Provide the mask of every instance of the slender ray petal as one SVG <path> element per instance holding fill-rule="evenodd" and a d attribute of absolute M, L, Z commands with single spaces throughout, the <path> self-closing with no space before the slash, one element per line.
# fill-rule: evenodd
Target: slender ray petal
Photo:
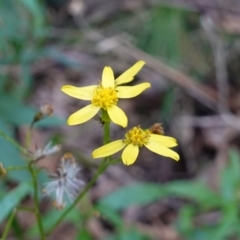
<path fill-rule="evenodd" d="M 122 160 L 125 165 L 129 165 L 133 164 L 136 160 L 137 157 L 139 153 L 139 147 L 132 144 L 128 145 L 123 151 L 122 156 Z"/>
<path fill-rule="evenodd" d="M 154 142 L 169 148 L 170 147 L 174 147 L 178 145 L 176 139 L 168 136 L 153 134 L 151 134 L 151 136 L 149 140 L 149 142 Z"/>
<path fill-rule="evenodd" d="M 179 160 L 179 155 L 177 153 L 170 149 L 166 147 L 155 142 L 150 142 L 147 144 L 145 144 L 145 148 L 146 147 L 150 150 L 160 155 L 164 156 L 169 157 L 177 161 Z"/>
<path fill-rule="evenodd" d="M 148 88 L 152 87 L 151 86 L 151 84 L 147 82 L 144 83 L 143 83 L 133 86 L 120 86 L 116 88 L 118 98 L 130 98 L 134 97 L 138 95 Z"/>
<path fill-rule="evenodd" d="M 109 87 L 114 88 L 114 74 L 112 68 L 108 66 L 107 66 L 105 67 L 104 67 L 102 75 L 102 85 L 104 88 L 108 88 Z"/>
<path fill-rule="evenodd" d="M 92 154 L 93 158 L 99 158 L 109 156 L 116 153 L 117 152 L 124 148 L 126 145 L 123 140 L 116 140 L 101 147 L 95 150 L 94 150 Z"/>
<path fill-rule="evenodd" d="M 125 128 L 127 125 L 128 120 L 123 110 L 117 106 L 115 105 L 114 105 L 107 109 L 107 113 L 108 112 L 110 118 L 114 123 L 119 125 Z"/>
<path fill-rule="evenodd" d="M 99 110 L 101 108 L 97 107 L 96 107 L 91 104 L 90 104 L 69 116 L 67 123 L 69 125 L 74 125 L 83 123 L 89 120 L 95 116 Z"/>
<path fill-rule="evenodd" d="M 127 70 L 117 78 L 115 83 L 117 84 L 115 85 L 119 85 L 130 82 L 134 79 L 134 77 L 141 69 L 145 63 L 144 61 L 139 61 L 132 66 L 132 67 Z"/>
<path fill-rule="evenodd" d="M 93 92 L 97 85 L 95 85 L 84 87 L 75 87 L 70 85 L 66 85 L 61 88 L 61 89 L 63 92 L 72 97 L 77 98 L 83 100 L 91 100 L 92 98 Z"/>

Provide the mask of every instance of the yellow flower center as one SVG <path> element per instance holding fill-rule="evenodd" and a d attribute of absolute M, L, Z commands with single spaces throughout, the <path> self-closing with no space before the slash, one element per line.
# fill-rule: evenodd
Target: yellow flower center
<path fill-rule="evenodd" d="M 94 91 L 93 97 L 92 99 L 92 103 L 93 105 L 104 109 L 105 110 L 106 110 L 113 105 L 116 105 L 118 101 L 117 94 L 116 90 L 113 88 L 103 88 L 102 86 L 98 86 Z"/>
<path fill-rule="evenodd" d="M 140 128 L 140 126 L 136 127 L 135 127 L 128 131 L 125 135 L 125 140 L 124 140 L 126 144 L 132 144 L 136 145 L 140 147 L 144 146 L 143 145 L 148 143 L 151 132 L 148 130 L 144 130 Z"/>

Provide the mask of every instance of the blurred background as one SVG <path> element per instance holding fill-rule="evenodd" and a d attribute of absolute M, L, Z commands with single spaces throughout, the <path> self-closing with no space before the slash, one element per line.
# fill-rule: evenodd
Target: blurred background
<path fill-rule="evenodd" d="M 53 106 L 55 115 L 38 122 L 33 132 L 31 151 L 41 148 L 49 141 L 63 145 L 62 152 L 39 162 L 39 166 L 54 172 L 61 156 L 65 152 L 72 152 L 82 167 L 82 177 L 86 183 L 90 180 L 101 160 L 92 160 L 91 153 L 94 149 L 102 145 L 102 127 L 96 119 L 78 126 L 66 126 L 66 120 L 69 115 L 86 105 L 86 101 L 80 101 L 63 94 L 59 89 L 64 85 L 84 86 L 95 84 L 100 80 L 103 67 L 110 65 L 118 76 L 140 59 L 147 63 L 134 80 L 133 85 L 147 81 L 153 86 L 134 99 L 120 101 L 121 108 L 127 113 L 129 120 L 128 129 L 137 125 L 147 128 L 158 122 L 162 123 L 166 135 L 175 137 L 180 145 L 175 149 L 181 156 L 179 163 L 143 149 L 135 164 L 129 167 L 119 164 L 112 166 L 102 175 L 86 197 L 48 239 L 72 239 L 91 240 L 95 239 L 114 240 L 177 240 L 240 239 L 240 218 L 239 213 L 240 191 L 240 157 L 239 153 L 240 127 L 240 55 L 240 2 L 236 0 L 184 0 L 121 0 L 1 0 L 0 8 L 0 130 L 23 145 L 27 129 L 42 103 L 47 102 Z M 6 177 L 0 179 L 0 232 L 4 230 L 8 216 L 16 205 L 32 206 L 32 190 L 26 183 L 29 179 L 27 171 L 10 171 Z M 33 214 L 19 211 L 14 219 L 9 239 L 39 239 Z M 16 148 L 0 137 L 0 161 L 5 167 L 25 165 L 23 158 Z M 51 202 L 44 198 L 41 203 L 44 226 L 47 230 L 55 221 L 60 213 L 51 206 Z M 126 131 L 112 124 L 111 139 L 115 140 L 123 137 Z M 41 176 L 38 183 L 43 187 L 45 176 Z"/>

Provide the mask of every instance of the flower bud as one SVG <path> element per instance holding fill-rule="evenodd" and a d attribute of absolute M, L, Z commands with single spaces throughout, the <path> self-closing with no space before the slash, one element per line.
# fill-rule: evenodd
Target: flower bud
<path fill-rule="evenodd" d="M 7 172 L 2 163 L 0 163 L 0 176 L 4 176 L 8 173 Z"/>
<path fill-rule="evenodd" d="M 34 117 L 32 124 L 32 125 L 42 119 L 48 116 L 52 116 L 53 114 L 53 108 L 49 103 L 45 103 L 41 105 L 39 110 Z"/>

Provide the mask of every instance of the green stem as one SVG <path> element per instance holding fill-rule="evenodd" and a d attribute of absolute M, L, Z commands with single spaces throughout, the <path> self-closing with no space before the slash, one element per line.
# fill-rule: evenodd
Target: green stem
<path fill-rule="evenodd" d="M 110 164 L 106 164 L 103 160 L 97 171 L 91 180 L 85 187 L 83 190 L 78 196 L 75 200 L 63 213 L 55 223 L 47 232 L 46 234 L 47 236 L 51 234 L 55 228 L 59 225 L 66 216 L 77 204 L 85 195 L 88 191 L 95 183 L 100 175 L 105 171 Z"/>
<path fill-rule="evenodd" d="M 10 166 L 4 169 L 8 172 L 9 171 L 23 170 L 25 170 L 29 168 L 25 166 Z"/>
<path fill-rule="evenodd" d="M 26 149 L 29 149 L 31 141 L 32 129 L 32 124 L 28 129 L 26 136 L 25 145 Z"/>
<path fill-rule="evenodd" d="M 22 206 L 18 206 L 17 209 L 18 211 L 22 211 L 35 212 L 35 209 L 33 208 Z"/>
<path fill-rule="evenodd" d="M 109 157 L 105 157 L 107 158 L 104 158 L 97 171 L 91 180 L 85 187 L 75 200 L 62 214 L 52 227 L 46 232 L 46 236 L 50 235 L 54 230 L 63 220 L 66 216 L 77 204 L 85 195 L 89 190 L 96 182 L 99 176 L 106 170 L 109 165 L 111 165 L 111 162 L 107 161 L 109 160 Z M 110 142 L 110 123 L 111 121 L 106 110 L 102 110 L 102 119 L 104 123 L 104 127 L 103 129 L 104 131 L 103 136 L 103 140 L 104 144 L 106 144 Z"/>
<path fill-rule="evenodd" d="M 23 230 L 23 227 L 20 222 L 22 221 L 15 216 L 13 219 L 11 226 L 12 232 L 11 234 L 14 234 L 17 238 L 19 240 L 24 240 L 27 238 L 23 235 L 25 235 L 26 231 Z M 18 209 L 17 210 L 18 212 Z"/>
<path fill-rule="evenodd" d="M 40 235 L 41 239 L 41 240 L 45 240 L 44 229 L 43 227 L 41 215 L 39 210 L 40 210 L 38 198 L 38 185 L 37 180 L 36 173 L 33 167 L 32 166 L 32 162 L 29 162 L 28 166 L 32 177 L 34 190 L 34 203 L 35 213 L 39 230 Z"/>
<path fill-rule="evenodd" d="M 14 140 L 10 137 L 6 135 L 6 134 L 1 131 L 0 132 L 0 136 L 1 136 L 7 141 L 17 148 L 18 149 L 23 153 L 25 154 L 29 154 L 28 150 L 23 147 L 20 145 Z"/>
<path fill-rule="evenodd" d="M 103 143 L 106 144 L 110 142 L 110 125 L 111 121 L 109 116 L 107 112 L 107 111 L 102 109 L 102 119 L 104 123 L 104 124 L 103 128 L 104 127 L 103 131 L 104 129 L 103 138 Z M 111 156 L 109 156 L 104 158 L 104 161 L 111 161 Z"/>
<path fill-rule="evenodd" d="M 103 143 L 106 144 L 110 142 L 110 119 L 106 110 L 102 110 L 102 119 L 104 123 L 103 127 L 104 129 L 103 139 Z"/>
<path fill-rule="evenodd" d="M 2 235 L 2 236 L 1 240 L 3 240 L 7 239 L 7 236 L 11 226 L 12 222 L 17 211 L 16 207 L 15 210 L 14 208 L 7 222 L 7 224 Z"/>
<path fill-rule="evenodd" d="M 117 159 L 115 160 L 116 159 L 112 160 L 111 159 L 111 164 L 117 164 L 121 162 L 123 160 L 120 158 Z"/>

